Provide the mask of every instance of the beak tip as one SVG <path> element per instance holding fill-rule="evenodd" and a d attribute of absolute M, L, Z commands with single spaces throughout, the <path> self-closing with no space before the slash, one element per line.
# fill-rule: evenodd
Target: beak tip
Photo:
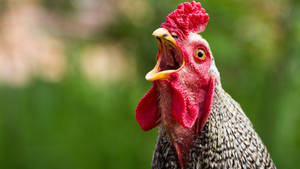
<path fill-rule="evenodd" d="M 153 81 L 153 77 L 151 76 L 151 72 L 150 72 L 146 74 L 145 79 L 148 81 Z"/>
<path fill-rule="evenodd" d="M 164 35 L 165 34 L 169 34 L 168 30 L 164 28 L 160 28 L 156 29 L 155 31 L 153 31 L 152 35 L 156 37 L 160 37 Z"/>

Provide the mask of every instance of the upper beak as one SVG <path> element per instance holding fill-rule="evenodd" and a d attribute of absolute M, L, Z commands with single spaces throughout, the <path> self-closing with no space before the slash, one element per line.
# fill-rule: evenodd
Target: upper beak
<path fill-rule="evenodd" d="M 163 28 L 159 28 L 157 29 L 151 34 L 157 38 L 163 39 L 167 40 L 171 42 L 175 45 L 177 46 L 176 43 L 175 39 L 174 39 L 167 29 Z"/>
<path fill-rule="evenodd" d="M 153 81 L 161 79 L 168 79 L 169 75 L 178 70 L 171 70 L 159 71 L 159 66 L 161 58 L 159 56 L 158 59 L 157 63 L 153 69 L 154 70 L 152 70 L 146 74 L 146 80 L 151 81 Z M 163 28 L 159 28 L 155 30 L 152 35 L 159 39 L 159 43 L 163 43 L 162 41 L 167 41 L 171 42 L 174 46 L 177 46 L 176 40 L 174 39 L 167 29 Z M 160 51 L 162 46 L 161 44 L 160 44 L 159 45 Z"/>

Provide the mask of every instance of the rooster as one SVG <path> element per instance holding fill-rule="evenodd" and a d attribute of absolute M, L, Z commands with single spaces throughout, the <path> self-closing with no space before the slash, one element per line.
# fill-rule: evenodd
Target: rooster
<path fill-rule="evenodd" d="M 160 125 L 158 137 L 152 161 L 152 169 L 189 169 L 212 168 L 276 168 L 266 148 L 247 117 L 237 102 L 231 98 L 231 96 L 224 91 L 221 84 L 219 73 L 215 65 L 214 58 L 207 41 L 201 37 L 200 33 L 204 31 L 208 22 L 209 17 L 205 10 L 200 3 L 194 1 L 180 4 L 177 9 L 168 15 L 165 22 L 152 34 L 158 39 L 158 48 L 157 63 L 154 68 L 146 76 L 146 80 L 154 82 L 152 87 L 139 103 L 136 109 L 136 118 L 141 128 L 146 131 Z"/>

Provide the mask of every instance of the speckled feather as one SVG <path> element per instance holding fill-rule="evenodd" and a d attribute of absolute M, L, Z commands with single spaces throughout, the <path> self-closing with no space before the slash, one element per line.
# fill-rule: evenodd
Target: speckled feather
<path fill-rule="evenodd" d="M 231 96 L 224 91 L 220 83 L 218 83 L 214 91 L 213 102 L 209 117 L 203 129 L 199 134 L 197 139 L 195 140 L 191 149 L 190 150 L 188 160 L 184 169 L 220 168 L 276 168 L 265 146 L 258 135 L 253 128 L 252 124 L 236 101 L 231 98 Z M 152 169 L 181 169 L 178 161 L 176 152 L 168 136 L 165 132 L 163 127 L 160 127 L 159 134 L 152 162 Z"/>

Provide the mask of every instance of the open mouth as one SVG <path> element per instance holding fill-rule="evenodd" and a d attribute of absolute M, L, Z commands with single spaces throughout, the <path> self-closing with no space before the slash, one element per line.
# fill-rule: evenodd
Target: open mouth
<path fill-rule="evenodd" d="M 146 76 L 146 80 L 152 81 L 162 79 L 168 79 L 170 74 L 179 71 L 184 65 L 185 64 L 181 50 L 178 47 L 175 40 L 166 29 L 162 28 L 160 28 L 155 31 L 154 31 L 153 35 L 158 39 L 159 43 L 159 51 L 157 59 L 157 63 L 153 70 L 150 71 Z"/>
<path fill-rule="evenodd" d="M 180 68 L 183 63 L 183 60 L 181 52 L 178 47 L 177 47 L 171 42 L 164 40 L 159 39 L 160 51 L 158 58 L 159 64 L 158 71 L 172 70 L 176 70 Z"/>

